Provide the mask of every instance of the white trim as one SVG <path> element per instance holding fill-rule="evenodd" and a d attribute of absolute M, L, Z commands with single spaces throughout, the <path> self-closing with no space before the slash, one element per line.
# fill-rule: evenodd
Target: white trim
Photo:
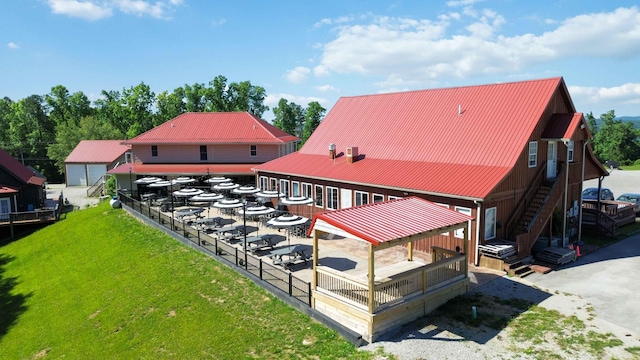
<path fill-rule="evenodd" d="M 573 140 L 569 140 L 567 143 L 568 150 L 567 157 L 568 157 L 567 161 L 569 162 L 573 162 L 574 160 L 574 142 Z"/>
<path fill-rule="evenodd" d="M 284 194 L 286 198 L 290 196 L 290 191 L 289 180 L 285 179 L 280 179 L 280 192 Z"/>
<path fill-rule="evenodd" d="M 403 197 L 394 196 L 389 195 L 387 198 L 389 200 L 403 199 L 401 198 Z"/>
<path fill-rule="evenodd" d="M 459 206 L 455 206 L 454 209 L 456 211 L 469 216 L 472 216 L 472 209 L 470 208 Z M 463 228 L 455 230 L 454 235 L 457 238 L 464 238 L 464 229 Z M 467 230 L 470 231 L 470 228 Z"/>
<path fill-rule="evenodd" d="M 488 240 L 496 238 L 497 230 L 496 224 L 497 222 L 497 207 L 493 207 L 485 209 L 485 217 L 484 240 Z M 489 213 L 493 211 L 493 221 L 491 225 L 489 221 L 490 219 Z M 488 236 L 488 231 L 492 232 Z"/>
<path fill-rule="evenodd" d="M 278 190 L 278 178 L 271 177 L 270 180 L 269 184 L 270 188 L 269 190 L 275 191 Z"/>
<path fill-rule="evenodd" d="M 314 198 L 313 189 L 313 185 L 310 183 L 308 183 L 302 182 L 301 185 L 302 196 L 307 197 L 312 199 Z M 313 203 L 311 203 L 306 206 L 312 206 Z"/>
<path fill-rule="evenodd" d="M 260 189 L 264 191 L 265 190 L 267 190 L 269 185 L 269 181 L 267 176 L 260 176 Z"/>
<path fill-rule="evenodd" d="M 369 194 L 368 192 L 360 191 L 356 191 L 358 190 L 354 191 L 355 205 L 355 206 L 366 205 L 364 204 L 369 204 Z M 364 202 L 362 202 L 363 196 L 363 194 L 366 201 Z M 361 198 L 359 200 L 359 194 Z"/>
<path fill-rule="evenodd" d="M 373 193 L 372 196 L 372 201 L 373 203 L 380 202 L 384 202 L 384 195 L 375 193 Z M 376 197 L 381 197 L 381 200 L 380 201 L 376 201 Z"/>
<path fill-rule="evenodd" d="M 298 181 L 291 181 L 291 196 L 299 196 L 301 195 L 300 184 Z"/>
<path fill-rule="evenodd" d="M 322 185 L 315 185 L 314 188 L 314 203 L 316 207 L 324 208 L 324 189 Z M 320 191 L 320 197 L 317 196 L 318 192 L 319 189 Z"/>
<path fill-rule="evenodd" d="M 536 141 L 531 141 L 529 142 L 528 155 L 528 167 L 530 168 L 537 167 L 538 149 L 538 142 Z"/>
<path fill-rule="evenodd" d="M 335 210 L 337 210 L 339 206 L 339 189 L 336 187 L 326 186 L 326 194 L 327 192 L 326 199 L 327 197 L 326 205 L 326 209 Z M 335 190 L 335 203 L 336 204 L 332 204 L 334 199 L 333 198 L 332 194 Z M 334 205 L 334 207 L 330 206 Z"/>

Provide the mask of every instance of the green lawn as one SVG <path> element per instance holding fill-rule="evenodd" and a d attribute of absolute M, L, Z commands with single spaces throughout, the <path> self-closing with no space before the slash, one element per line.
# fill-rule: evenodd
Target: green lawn
<path fill-rule="evenodd" d="M 176 359 L 301 358 L 374 358 L 373 354 L 361 352 L 333 331 L 295 310 L 243 277 L 214 260 L 139 222 L 122 210 L 111 209 L 106 202 L 97 207 L 69 213 L 66 219 L 0 248 L 0 358 L 5 359 L 57 358 L 76 359 L 145 359 L 172 358 Z"/>

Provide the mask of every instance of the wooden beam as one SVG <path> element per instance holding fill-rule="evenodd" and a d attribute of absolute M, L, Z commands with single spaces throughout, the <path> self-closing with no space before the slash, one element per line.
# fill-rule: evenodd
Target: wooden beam
<path fill-rule="evenodd" d="M 375 279 L 374 256 L 374 248 L 373 244 L 369 243 L 369 250 L 368 261 L 369 259 L 368 267 L 368 271 L 369 303 L 368 305 L 369 309 L 369 314 L 373 314 L 375 309 L 374 305 L 375 285 Z"/>
<path fill-rule="evenodd" d="M 408 261 L 413 261 L 413 248 L 414 242 L 409 242 L 408 245 L 407 249 L 408 253 Z"/>
<path fill-rule="evenodd" d="M 464 267 L 464 271 L 465 277 L 468 277 L 468 266 L 469 256 L 468 252 L 469 248 L 469 235 L 468 233 L 471 226 L 471 220 L 469 220 L 468 225 L 463 228 L 463 251 L 465 256 L 465 260 L 463 265 Z"/>

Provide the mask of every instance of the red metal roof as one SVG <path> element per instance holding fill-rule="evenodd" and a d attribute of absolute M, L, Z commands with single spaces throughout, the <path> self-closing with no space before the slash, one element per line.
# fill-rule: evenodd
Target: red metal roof
<path fill-rule="evenodd" d="M 0 148 L 0 166 L 4 167 L 7 171 L 22 181 L 26 184 L 41 186 L 45 183 L 46 179 L 42 177 L 38 177 L 33 171 L 29 169 L 10 155 L 10 154 Z"/>
<path fill-rule="evenodd" d="M 182 114 L 132 139 L 122 142 L 126 144 L 134 145 L 145 144 L 213 144 L 239 143 L 262 144 L 268 143 L 279 144 L 299 140 L 299 138 L 286 133 L 265 121 L 254 116 L 247 112 L 234 112 L 198 113 L 192 112 Z"/>
<path fill-rule="evenodd" d="M 130 167 L 133 174 L 142 175 L 204 175 L 208 173 L 211 175 L 253 175 L 252 169 L 257 164 L 153 164 L 131 163 L 126 163 L 106 172 L 109 174 L 128 174 Z"/>
<path fill-rule="evenodd" d="M 474 218 L 443 207 L 418 197 L 408 197 L 381 203 L 376 203 L 340 210 L 316 214 L 311 225 L 309 233 L 311 233 L 318 219 L 325 222 L 371 243 L 375 245 L 410 236 L 464 223 Z"/>
<path fill-rule="evenodd" d="M 354 163 L 347 163 L 345 155 L 332 160 L 327 155 L 311 155 L 297 152 L 254 167 L 254 170 L 261 170 L 288 175 L 293 175 L 330 180 L 338 180 L 349 183 L 360 184 L 372 184 L 382 187 L 410 191 L 414 191 L 444 195 L 450 195 L 477 200 L 481 199 L 490 192 L 497 183 L 504 178 L 511 169 L 506 167 L 463 164 L 453 164 L 412 161 L 403 161 L 365 158 Z M 468 182 L 463 186 L 459 185 L 464 181 Z"/>
<path fill-rule="evenodd" d="M 356 181 L 373 185 L 395 186 L 427 192 L 442 192 L 482 199 L 496 186 L 516 163 L 555 91 L 566 91 L 563 78 L 556 78 L 497 84 L 404 92 L 340 98 L 299 152 L 257 166 L 254 170 L 330 178 L 340 181 Z M 357 147 L 361 159 L 352 164 L 340 165 L 351 168 L 337 172 L 328 156 L 330 143 L 336 144 L 336 153 L 343 153 L 347 147 Z M 404 169 L 411 165 L 418 166 L 418 169 Z"/>
<path fill-rule="evenodd" d="M 582 113 L 567 113 L 565 114 L 554 114 L 546 128 L 543 131 L 541 139 L 550 139 L 554 140 L 559 139 L 570 139 L 575 131 L 581 123 L 585 123 Z"/>
<path fill-rule="evenodd" d="M 12 187 L 6 186 L 1 186 L 0 184 L 0 194 L 12 194 L 20 192 L 18 191 L 19 190 Z"/>
<path fill-rule="evenodd" d="M 108 164 L 113 162 L 120 157 L 127 151 L 130 150 L 130 147 L 122 144 L 122 140 L 82 140 L 66 158 L 65 163 L 99 163 Z"/>

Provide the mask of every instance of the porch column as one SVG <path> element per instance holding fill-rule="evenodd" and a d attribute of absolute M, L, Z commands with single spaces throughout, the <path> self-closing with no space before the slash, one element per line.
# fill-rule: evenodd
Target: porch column
<path fill-rule="evenodd" d="M 412 241 L 408 243 L 408 248 L 407 246 L 408 252 L 408 261 L 413 261 L 413 252 L 414 242 Z"/>
<path fill-rule="evenodd" d="M 469 235 L 468 233 L 471 226 L 471 220 L 469 220 L 463 230 L 463 251 L 465 255 L 464 268 L 464 272 L 466 277 L 468 277 L 468 261 L 469 257 L 468 253 L 469 245 Z"/>
<path fill-rule="evenodd" d="M 313 233 L 312 264 L 313 264 L 312 269 L 312 289 L 314 292 L 317 288 L 317 274 L 318 252 L 318 230 L 314 229 Z"/>
<path fill-rule="evenodd" d="M 368 258 L 369 260 L 368 268 L 369 280 L 369 301 L 368 306 L 370 314 L 373 314 L 375 309 L 374 303 L 375 285 L 374 259 L 374 251 L 373 244 L 369 242 L 369 254 Z"/>

